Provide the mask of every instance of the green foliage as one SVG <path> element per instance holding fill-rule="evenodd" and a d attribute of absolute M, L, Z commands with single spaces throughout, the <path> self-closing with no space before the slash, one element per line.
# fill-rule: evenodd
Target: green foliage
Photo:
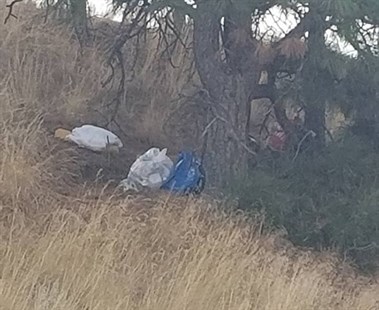
<path fill-rule="evenodd" d="M 345 78 L 340 81 L 336 87 L 335 97 L 334 99 L 335 103 L 339 105 L 343 112 L 348 115 L 354 112 L 358 117 L 363 116 L 368 122 L 368 119 L 373 117 L 378 108 L 378 102 L 377 98 L 378 90 L 378 68 L 378 57 L 374 57 L 368 61 L 368 59 L 362 59 L 364 58 L 346 60 L 345 67 L 347 71 Z"/>
<path fill-rule="evenodd" d="M 358 249 L 362 248 L 369 249 L 377 254 L 376 245 L 379 241 L 379 155 L 373 146 L 363 142 L 360 138 L 350 136 L 343 139 L 338 143 L 329 146 L 316 156 L 306 155 L 299 156 L 294 163 L 289 159 L 279 159 L 275 161 L 275 165 L 261 167 L 257 170 L 252 172 L 250 178 L 237 180 L 231 190 L 232 194 L 238 198 L 239 207 L 246 210 L 255 210 L 264 211 L 271 222 L 278 227 L 285 227 L 289 237 L 295 244 L 319 248 L 324 247 L 336 247 L 350 255 L 363 265 L 371 260 L 366 256 L 367 252 Z"/>

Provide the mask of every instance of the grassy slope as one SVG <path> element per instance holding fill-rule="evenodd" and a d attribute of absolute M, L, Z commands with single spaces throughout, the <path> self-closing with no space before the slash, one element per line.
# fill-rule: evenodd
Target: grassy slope
<path fill-rule="evenodd" d="M 118 198 L 104 194 L 94 200 L 87 189 L 83 189 L 88 196 L 77 191 L 78 154 L 69 148 L 56 145 L 49 132 L 56 125 L 73 125 L 86 119 L 88 112 L 87 98 L 101 97 L 100 84 L 105 69 L 99 52 L 95 49 L 85 51 L 85 57 L 80 56 L 78 47 L 70 41 L 67 29 L 31 21 L 32 12 L 27 7 L 17 12 L 21 20 L 11 22 L 0 30 L 0 223 L 0 309 L 18 310 L 25 309 L 235 309 L 378 309 L 377 285 L 369 285 L 368 279 L 358 278 L 351 269 L 327 253 L 315 254 L 294 249 L 279 237 L 261 234 L 259 221 L 249 222 L 240 215 L 227 215 L 212 207 L 216 202 L 178 200 L 167 203 L 166 197 L 146 198 Z"/>
<path fill-rule="evenodd" d="M 215 210 L 205 207 L 205 202 L 178 202 L 181 206 L 159 202 L 139 201 L 111 203 L 76 203 L 72 200 L 70 207 L 75 207 L 75 212 L 60 209 L 34 221 L 34 226 L 15 219 L 8 237 L 0 245 L 0 283 L 0 309 L 206 309 L 372 309 L 378 300 L 376 287 L 370 287 L 361 280 L 351 278 L 348 271 L 344 276 L 336 273 L 337 261 L 325 254 L 319 257 L 278 244 L 279 239 L 272 236 L 259 235 L 254 229 L 257 225 L 247 225 L 245 220 L 237 217 L 228 218 Z"/>

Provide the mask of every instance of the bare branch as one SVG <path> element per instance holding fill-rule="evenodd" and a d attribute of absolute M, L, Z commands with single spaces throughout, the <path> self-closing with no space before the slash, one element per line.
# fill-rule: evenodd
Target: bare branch
<path fill-rule="evenodd" d="M 173 32 L 177 39 L 181 44 L 185 49 L 186 47 L 186 45 L 184 41 L 182 40 L 180 30 L 177 29 L 173 21 L 169 18 L 169 14 L 167 14 L 166 19 L 165 17 L 166 21 L 167 27 Z"/>
<path fill-rule="evenodd" d="M 6 5 L 7 9 L 8 7 L 9 9 L 8 13 L 4 21 L 4 23 L 5 25 L 8 21 L 10 17 L 12 17 L 16 19 L 18 18 L 17 16 L 13 14 L 13 8 L 15 4 L 24 1 L 22 0 L 13 0 L 10 4 Z"/>
<path fill-rule="evenodd" d="M 162 51 L 161 55 L 167 54 L 169 62 L 173 68 L 178 68 L 178 66 L 175 66 L 172 60 L 170 49 L 173 50 L 175 47 L 178 40 L 178 39 L 173 40 L 171 43 L 169 41 L 166 34 L 167 33 L 166 29 L 164 29 L 162 24 L 159 19 L 156 19 L 157 24 L 158 24 L 160 36 L 163 41 L 165 45 L 165 49 Z M 165 23 L 165 27 L 167 28 L 167 23 Z"/>

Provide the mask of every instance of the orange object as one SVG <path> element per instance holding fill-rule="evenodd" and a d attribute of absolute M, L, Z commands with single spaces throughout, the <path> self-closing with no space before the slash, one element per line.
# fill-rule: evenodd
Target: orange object
<path fill-rule="evenodd" d="M 58 138 L 64 140 L 68 140 L 67 138 L 70 133 L 71 135 L 71 131 L 61 128 L 58 128 L 55 132 L 54 136 L 56 137 L 54 138 Z"/>

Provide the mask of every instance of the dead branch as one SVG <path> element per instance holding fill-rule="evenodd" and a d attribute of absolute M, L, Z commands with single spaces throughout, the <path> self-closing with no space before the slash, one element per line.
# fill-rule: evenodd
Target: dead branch
<path fill-rule="evenodd" d="M 121 97 L 125 94 L 126 75 L 123 57 L 123 48 L 127 41 L 136 38 L 137 42 L 136 47 L 136 51 L 132 60 L 132 71 L 134 71 L 139 53 L 140 38 L 144 34 L 146 35 L 148 31 L 147 26 L 150 22 L 154 20 L 158 26 L 157 34 L 160 36 L 159 41 L 164 44 L 164 50 L 160 56 L 161 57 L 166 54 L 171 65 L 175 68 L 178 67 L 173 64 L 170 50 L 174 50 L 178 42 L 184 46 L 186 46 L 180 37 L 180 33 L 175 29 L 175 25 L 169 24 L 169 20 L 166 15 L 164 19 L 165 23 L 162 25 L 159 14 L 159 11 L 149 12 L 146 8 L 151 4 L 146 0 L 142 4 L 126 7 L 123 12 L 123 19 L 118 30 L 119 35 L 113 43 L 109 52 L 108 63 L 111 70 L 109 75 L 102 83 L 103 88 L 115 80 L 116 68 L 121 74 L 117 94 L 110 104 L 115 106 L 112 115 L 109 120 L 109 123 L 114 122 L 119 108 L 122 101 Z M 167 37 L 168 29 L 172 31 L 175 37 L 173 41 Z M 133 16 L 131 22 L 126 27 L 122 26 L 129 16 Z M 157 54 L 159 49 L 159 44 L 157 47 Z M 133 72 L 131 79 L 135 76 Z"/>
<path fill-rule="evenodd" d="M 120 55 L 122 55 L 122 49 L 126 42 L 136 37 L 138 38 L 144 31 L 147 31 L 146 26 L 137 27 L 140 22 L 146 17 L 142 8 L 141 7 L 136 16 L 128 27 L 127 29 L 122 29 L 121 24 L 118 31 L 121 33 L 115 41 L 112 46 L 109 54 L 108 60 L 108 64 L 111 68 L 111 72 L 104 82 L 102 82 L 102 87 L 107 86 L 113 79 L 115 75 L 115 68 L 112 63 L 116 60 L 120 65 Z M 124 67 L 120 67 L 123 72 L 120 73 L 125 76 Z M 155 17 L 153 16 L 145 23 L 145 25 Z"/>
<path fill-rule="evenodd" d="M 14 0 L 9 4 L 5 6 L 9 9 L 8 12 L 8 13 L 4 21 L 4 23 L 5 25 L 8 21 L 10 17 L 12 17 L 16 19 L 18 18 L 17 16 L 13 14 L 13 8 L 15 4 L 24 1 L 22 0 Z"/>
<path fill-rule="evenodd" d="M 187 47 L 181 36 L 180 30 L 177 29 L 175 23 L 170 18 L 170 12 L 172 15 L 172 9 L 171 11 L 170 9 L 169 14 L 168 13 L 165 17 L 165 21 L 167 25 L 167 26 L 174 34 L 176 38 L 181 44 L 184 48 L 188 48 Z"/>
<path fill-rule="evenodd" d="M 121 104 L 121 98 L 125 93 L 125 83 L 126 77 L 125 68 L 122 51 L 118 51 L 116 54 L 117 59 L 119 66 L 121 69 L 121 76 L 116 96 L 113 101 L 114 103 L 115 101 L 115 107 L 111 117 L 110 118 L 108 122 L 107 126 L 111 123 L 115 121 L 119 108 Z"/>
<path fill-rule="evenodd" d="M 167 29 L 164 29 L 162 24 L 159 19 L 156 19 L 158 26 L 160 37 L 163 41 L 165 45 L 165 47 L 161 54 L 162 56 L 165 54 L 166 54 L 171 66 L 174 68 L 178 68 L 178 66 L 175 66 L 172 60 L 172 56 L 170 51 L 174 50 L 176 46 L 178 40 L 176 39 L 174 40 L 170 43 L 168 38 L 167 37 L 166 32 L 167 34 Z M 167 22 L 163 25 L 165 25 L 165 28 L 167 28 Z"/>

